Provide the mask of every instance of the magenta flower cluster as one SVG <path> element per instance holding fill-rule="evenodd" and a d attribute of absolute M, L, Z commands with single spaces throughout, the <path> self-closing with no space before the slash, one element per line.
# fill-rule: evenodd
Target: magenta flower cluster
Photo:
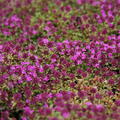
<path fill-rule="evenodd" d="M 120 0 L 46 0 L 5 0 L 0 0 L 0 77 L 0 120 L 120 120 Z"/>

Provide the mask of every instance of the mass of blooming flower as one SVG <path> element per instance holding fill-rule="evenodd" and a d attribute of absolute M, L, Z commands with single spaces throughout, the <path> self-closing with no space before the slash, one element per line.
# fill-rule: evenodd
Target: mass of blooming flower
<path fill-rule="evenodd" d="M 120 120 L 120 0 L 0 0 L 0 120 Z"/>

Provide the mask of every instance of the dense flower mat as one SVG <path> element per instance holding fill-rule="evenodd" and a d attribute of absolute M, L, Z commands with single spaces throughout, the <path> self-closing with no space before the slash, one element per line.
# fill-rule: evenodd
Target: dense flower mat
<path fill-rule="evenodd" d="M 47 0 L 0 0 L 0 120 L 120 120 L 120 0 Z"/>

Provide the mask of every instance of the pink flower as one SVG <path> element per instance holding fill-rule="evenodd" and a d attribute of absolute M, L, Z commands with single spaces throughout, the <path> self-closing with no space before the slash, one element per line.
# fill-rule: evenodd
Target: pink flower
<path fill-rule="evenodd" d="M 81 90 L 78 92 L 78 95 L 81 99 L 85 97 L 86 94 L 85 91 Z"/>
<path fill-rule="evenodd" d="M 70 58 L 70 59 L 74 61 L 78 60 L 77 59 L 77 55 L 73 56 Z"/>
<path fill-rule="evenodd" d="M 56 59 L 51 59 L 52 64 L 53 63 L 56 62 Z"/>
<path fill-rule="evenodd" d="M 112 11 L 108 11 L 108 16 L 111 17 L 112 16 L 113 18 L 113 14 Z"/>
<path fill-rule="evenodd" d="M 86 57 L 86 55 L 84 54 L 82 54 L 82 59 L 85 59 Z"/>
<path fill-rule="evenodd" d="M 49 40 L 45 38 L 43 39 L 42 40 L 44 44 L 48 44 Z"/>
<path fill-rule="evenodd" d="M 8 31 L 3 31 L 3 33 L 5 36 L 9 36 L 11 33 Z"/>
<path fill-rule="evenodd" d="M 29 81 L 27 82 L 32 81 L 32 78 L 28 75 L 26 75 L 26 81 Z"/>
<path fill-rule="evenodd" d="M 104 110 L 104 109 L 103 105 L 99 104 L 100 105 L 96 105 L 96 110 L 99 112 L 103 112 Z"/>
<path fill-rule="evenodd" d="M 95 1 L 91 4 L 94 6 L 96 6 L 100 4 L 100 2 L 99 1 Z"/>
<path fill-rule="evenodd" d="M 2 50 L 3 46 L 4 45 L 0 45 L 0 50 Z"/>
<path fill-rule="evenodd" d="M 44 30 L 49 31 L 50 31 L 50 29 L 47 25 L 44 29 Z"/>
<path fill-rule="evenodd" d="M 29 116 L 30 115 L 35 111 L 32 110 L 28 107 L 24 107 L 24 113 Z"/>
<path fill-rule="evenodd" d="M 93 104 L 91 102 L 87 102 L 85 103 L 87 106 L 91 106 Z"/>
<path fill-rule="evenodd" d="M 0 55 L 0 61 L 1 63 L 4 59 L 3 55 L 1 53 Z"/>
<path fill-rule="evenodd" d="M 29 65 L 31 63 L 29 62 L 21 62 L 21 65 Z"/>
<path fill-rule="evenodd" d="M 22 117 L 22 119 L 20 120 L 27 120 L 27 118 L 26 117 Z"/>
<path fill-rule="evenodd" d="M 58 93 L 57 92 L 56 97 L 62 97 L 64 96 L 60 93 Z"/>
<path fill-rule="evenodd" d="M 54 110 L 59 112 L 63 109 L 59 106 L 57 106 L 54 108 Z"/>
<path fill-rule="evenodd" d="M 62 110 L 62 113 L 61 113 L 64 118 L 69 118 L 70 117 L 70 113 L 66 110 Z"/>
<path fill-rule="evenodd" d="M 82 64 L 82 61 L 81 60 L 77 60 L 77 65 Z"/>
<path fill-rule="evenodd" d="M 49 79 L 47 75 L 43 80 L 46 81 L 50 80 Z"/>
<path fill-rule="evenodd" d="M 82 77 L 85 77 L 83 78 L 87 77 L 87 73 L 86 72 L 82 72 Z"/>
<path fill-rule="evenodd" d="M 14 99 L 19 101 L 21 99 L 22 95 L 20 93 L 16 93 L 15 95 L 14 93 Z"/>
<path fill-rule="evenodd" d="M 34 35 L 38 33 L 36 30 L 34 30 L 32 31 L 33 35 Z"/>
<path fill-rule="evenodd" d="M 82 4 L 82 0 L 77 0 L 77 4 L 81 5 Z"/>
<path fill-rule="evenodd" d="M 39 72 L 44 72 L 44 70 L 42 66 L 39 67 Z"/>
<path fill-rule="evenodd" d="M 118 4 L 120 4 L 120 0 L 117 0 Z"/>
<path fill-rule="evenodd" d="M 102 98 L 101 94 L 97 93 L 96 93 L 95 97 L 98 99 L 102 99 Z"/>
<path fill-rule="evenodd" d="M 114 79 L 110 79 L 109 81 L 108 79 L 108 83 L 112 85 L 114 85 L 115 82 Z"/>
<path fill-rule="evenodd" d="M 116 100 L 115 104 L 118 106 L 120 106 L 120 100 Z"/>

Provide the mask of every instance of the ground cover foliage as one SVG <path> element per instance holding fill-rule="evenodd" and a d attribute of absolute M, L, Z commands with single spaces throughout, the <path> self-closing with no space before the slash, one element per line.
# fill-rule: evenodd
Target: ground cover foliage
<path fill-rule="evenodd" d="M 120 0 L 0 0 L 0 120 L 120 120 Z"/>

